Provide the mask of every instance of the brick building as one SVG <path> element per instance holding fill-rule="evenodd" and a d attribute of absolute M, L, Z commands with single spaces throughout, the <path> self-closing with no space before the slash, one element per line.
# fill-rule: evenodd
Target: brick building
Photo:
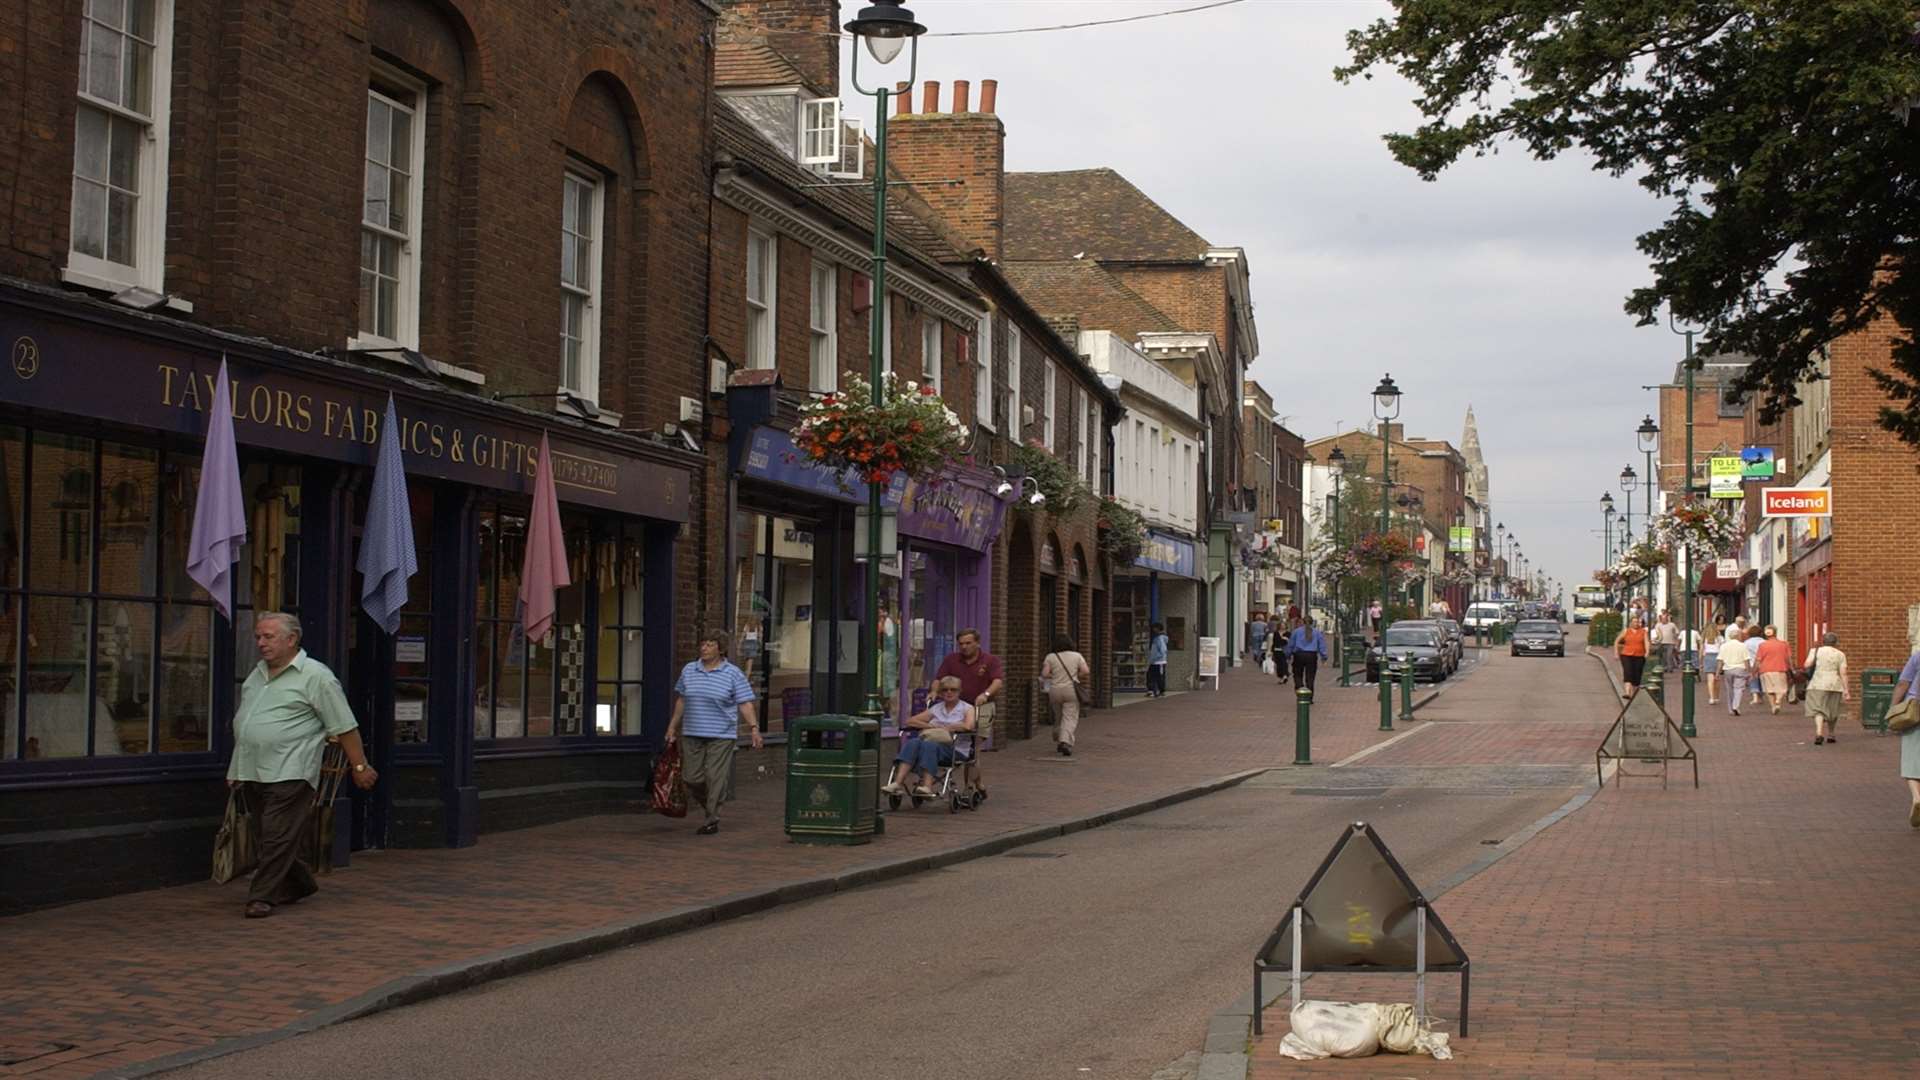
<path fill-rule="evenodd" d="M 0 92 L 24 119 L 0 133 L 0 175 L 14 210 L 0 226 L 0 335 L 12 359 L 0 392 L 0 781 L 7 857 L 0 911 L 205 876 L 209 818 L 218 817 L 236 687 L 251 666 L 250 621 L 265 609 L 298 612 L 307 649 L 342 676 L 382 780 L 371 796 L 342 800 L 340 842 L 348 846 L 471 844 L 480 833 L 631 803 L 666 722 L 674 658 L 691 654 L 693 615 L 715 584 L 707 569 L 709 465 L 660 431 L 702 400 L 709 174 L 708 90 L 714 10 L 698 0 L 639 5 L 592 0 L 536 11 L 498 0 L 322 5 L 216 5 L 197 0 L 57 5 L 0 29 Z M 182 574 L 211 385 L 227 365 L 250 525 L 228 620 Z M 398 635 L 388 638 L 360 614 L 356 551 L 382 412 L 396 403 L 420 564 Z M 532 473 L 548 436 L 573 576 L 549 642 L 528 642 L 514 612 Z"/>
<path fill-rule="evenodd" d="M 1744 399 L 1727 397 L 1727 390 L 1749 361 L 1744 355 L 1702 357 L 1694 378 L 1693 407 L 1694 421 L 1692 477 L 1694 487 L 1704 493 L 1709 486 L 1709 462 L 1712 457 L 1736 455 L 1749 443 L 1749 405 Z M 1658 435 L 1655 510 L 1665 507 L 1686 485 L 1686 396 L 1683 370 L 1676 365 L 1672 381 L 1659 387 Z M 1752 558 L 1742 552 L 1740 576 L 1722 579 L 1715 567 L 1697 568 L 1696 623 L 1729 618 L 1736 608 L 1749 611 L 1759 600 L 1759 585 Z M 1632 509 L 1631 529 L 1634 539 L 1645 536 L 1647 516 L 1644 476 L 1630 494 L 1619 490 L 1614 493 L 1622 510 Z M 1750 533 L 1758 524 L 1757 501 L 1750 507 L 1737 504 L 1735 512 L 1746 518 Z M 1666 606 L 1678 612 L 1682 602 L 1677 585 L 1666 589 Z M 1614 525 L 1616 551 L 1625 519 L 1616 517 Z M 1644 462 L 1634 461 L 1635 473 L 1644 472 Z M 1782 452 L 1777 460 L 1789 465 L 1790 455 Z"/>
<path fill-rule="evenodd" d="M 1469 471 L 1466 457 L 1448 441 L 1406 437 L 1403 424 L 1387 424 L 1391 445 L 1391 496 L 1394 519 L 1410 521 L 1422 547 L 1419 556 L 1427 568 L 1413 598 L 1423 608 L 1431 600 L 1446 600 L 1456 614 L 1464 611 L 1469 589 L 1464 585 L 1443 585 L 1434 580 L 1451 567 L 1465 565 L 1464 557 L 1450 561 L 1444 549 L 1450 526 L 1469 524 L 1478 514 L 1478 507 L 1467 498 Z M 1346 455 L 1348 473 L 1378 480 L 1382 475 L 1382 446 L 1379 432 L 1357 429 L 1307 443 L 1305 451 L 1317 461 L 1325 461 L 1336 446 Z"/>

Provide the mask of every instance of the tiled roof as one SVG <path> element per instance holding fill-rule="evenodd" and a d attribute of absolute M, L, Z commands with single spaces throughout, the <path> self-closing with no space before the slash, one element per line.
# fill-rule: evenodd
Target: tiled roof
<path fill-rule="evenodd" d="M 1143 332 L 1180 330 L 1172 319 L 1089 258 L 1046 261 L 1010 261 L 1001 265 L 1005 275 L 1035 309 L 1047 316 L 1070 315 L 1077 317 L 1079 327 L 1091 330 L 1109 330 L 1130 341 Z"/>
<path fill-rule="evenodd" d="M 1009 260 L 1054 260 L 1081 257 L 1110 261 L 1198 260 L 1211 245 L 1112 169 L 1005 174 L 1003 211 L 1006 255 Z"/>
<path fill-rule="evenodd" d="M 862 244 L 871 244 L 873 205 L 870 186 L 856 181 L 836 182 L 806 169 L 759 133 L 751 123 L 725 104 L 715 110 L 715 147 L 729 152 L 752 171 L 794 191 L 799 196 L 840 219 L 860 235 Z M 888 239 L 890 248 L 897 248 L 950 286 L 969 296 L 976 294 L 963 269 L 954 268 L 969 261 L 932 228 L 894 198 L 888 200 Z"/>
<path fill-rule="evenodd" d="M 795 66 L 784 56 L 763 41 L 743 40 L 723 40 L 715 45 L 714 72 L 714 85 L 721 89 L 803 85 L 806 81 Z"/>

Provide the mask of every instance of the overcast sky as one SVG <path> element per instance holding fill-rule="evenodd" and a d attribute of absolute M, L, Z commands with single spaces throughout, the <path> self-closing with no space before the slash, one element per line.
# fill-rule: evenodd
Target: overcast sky
<path fill-rule="evenodd" d="M 1410 86 L 1390 74 L 1342 86 L 1330 74 L 1345 59 L 1344 34 L 1392 11 L 1372 0 L 1253 0 L 1213 10 L 1115 26 L 1001 36 L 945 37 L 938 33 L 1049 25 L 1192 6 L 1197 0 L 907 0 L 931 33 L 921 41 L 919 77 L 943 81 L 943 108 L 952 79 L 997 79 L 1010 171 L 1113 167 L 1213 244 L 1246 248 L 1262 351 L 1250 374 L 1271 393 L 1288 426 L 1310 440 L 1371 421 L 1369 392 L 1388 371 L 1405 393 L 1402 418 L 1410 435 L 1460 441 L 1466 408 L 1472 404 L 1490 471 L 1493 512 L 1519 539 L 1532 565 L 1572 588 L 1601 563 L 1599 495 L 1617 489 L 1622 466 L 1645 472 L 1633 430 L 1658 401 L 1640 386 L 1669 378 L 1684 346 L 1665 327 L 1635 328 L 1621 301 L 1649 276 L 1633 238 L 1665 217 L 1665 208 L 1630 181 L 1593 172 L 1582 158 L 1540 163 L 1517 149 L 1459 165 L 1429 184 L 1390 158 L 1379 136 L 1418 124 Z M 1644 488 L 1633 498 L 1636 524 L 1643 519 Z M 848 18 L 860 0 L 842 0 Z"/>

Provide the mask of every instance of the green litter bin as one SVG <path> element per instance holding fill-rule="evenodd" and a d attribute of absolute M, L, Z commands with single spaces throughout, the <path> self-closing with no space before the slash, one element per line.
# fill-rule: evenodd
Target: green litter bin
<path fill-rule="evenodd" d="M 1865 669 L 1861 676 L 1861 721 L 1864 728 L 1885 733 L 1887 729 L 1886 717 L 1892 704 L 1892 697 L 1899 673 L 1896 669 Z"/>
<path fill-rule="evenodd" d="M 875 830 L 880 735 L 877 721 L 855 716 L 824 714 L 799 718 L 790 724 L 787 746 L 785 831 L 795 842 L 850 845 L 870 842 Z"/>

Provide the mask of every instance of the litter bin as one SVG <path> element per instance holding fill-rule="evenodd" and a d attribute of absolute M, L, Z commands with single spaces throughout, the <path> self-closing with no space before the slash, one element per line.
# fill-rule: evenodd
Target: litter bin
<path fill-rule="evenodd" d="M 1866 669 L 1861 676 L 1861 720 L 1863 727 L 1885 733 L 1887 729 L 1886 717 L 1892 703 L 1892 695 L 1900 673 L 1893 669 Z"/>
<path fill-rule="evenodd" d="M 849 845 L 869 843 L 875 831 L 880 728 L 875 720 L 846 715 L 824 714 L 799 718 L 790 724 L 787 746 L 787 788 L 785 828 L 791 840 L 799 842 Z"/>

